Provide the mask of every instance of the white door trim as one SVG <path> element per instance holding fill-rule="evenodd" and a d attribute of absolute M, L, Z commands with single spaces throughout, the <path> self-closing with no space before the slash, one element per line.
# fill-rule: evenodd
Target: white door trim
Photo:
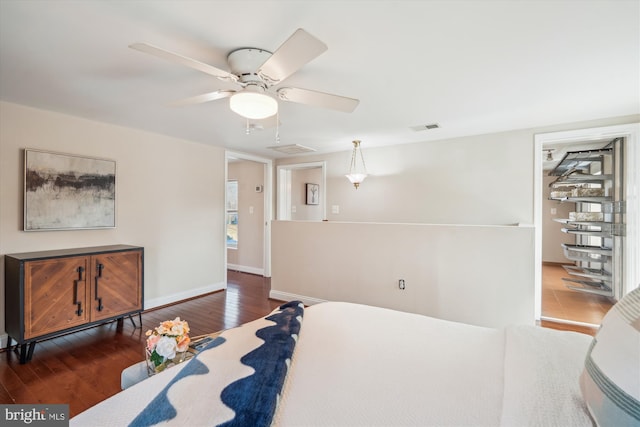
<path fill-rule="evenodd" d="M 542 199 L 543 195 L 542 168 L 542 149 L 545 144 L 572 144 L 582 141 L 610 140 L 616 137 L 626 137 L 624 173 L 625 177 L 625 196 L 627 211 L 626 217 L 627 221 L 624 251 L 624 285 L 623 294 L 627 293 L 640 285 L 640 146 L 640 123 L 566 131 L 537 134 L 533 137 L 535 142 L 534 163 L 534 215 L 535 237 L 535 316 L 536 320 L 541 320 L 542 270 Z"/>
<path fill-rule="evenodd" d="M 225 151 L 225 183 L 228 181 L 228 164 L 230 159 L 235 159 L 246 160 L 265 164 L 263 195 L 264 193 L 264 244 L 263 255 L 264 277 L 271 277 L 271 222 L 273 218 L 273 200 L 272 196 L 273 190 L 273 160 L 245 153 L 230 151 Z M 228 265 L 226 243 L 226 237 L 223 243 L 224 247 L 225 283 L 227 282 L 226 271 Z M 224 232 L 223 236 L 226 236 L 226 214 L 223 222 Z M 225 197 L 224 204 L 225 208 L 227 203 L 226 184 L 225 185 Z"/>
<path fill-rule="evenodd" d="M 320 199 L 322 207 L 322 219 L 326 220 L 327 216 L 326 197 L 326 182 L 327 168 L 326 161 L 313 162 L 277 165 L 277 171 L 278 188 L 277 195 L 277 214 L 276 218 L 279 220 L 291 220 L 291 210 L 292 206 L 291 193 L 291 172 L 294 170 L 299 170 L 313 168 L 321 168 L 321 182 Z"/>

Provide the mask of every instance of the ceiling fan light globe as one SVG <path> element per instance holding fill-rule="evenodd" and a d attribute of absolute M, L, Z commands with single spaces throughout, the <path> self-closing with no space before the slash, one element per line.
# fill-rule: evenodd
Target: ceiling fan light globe
<path fill-rule="evenodd" d="M 230 106 L 231 110 L 240 115 L 249 119 L 263 119 L 275 115 L 278 110 L 278 104 L 275 99 L 265 94 L 253 92 L 241 92 L 233 95 L 230 99 Z"/>

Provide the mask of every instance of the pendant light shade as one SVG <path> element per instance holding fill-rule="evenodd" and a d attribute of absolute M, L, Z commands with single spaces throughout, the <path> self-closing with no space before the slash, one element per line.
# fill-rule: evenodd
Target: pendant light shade
<path fill-rule="evenodd" d="M 354 186 L 357 189 L 367 176 L 367 173 L 363 155 L 360 146 L 361 141 L 357 140 L 353 140 L 353 148 L 350 165 L 349 174 L 345 175 Z"/>

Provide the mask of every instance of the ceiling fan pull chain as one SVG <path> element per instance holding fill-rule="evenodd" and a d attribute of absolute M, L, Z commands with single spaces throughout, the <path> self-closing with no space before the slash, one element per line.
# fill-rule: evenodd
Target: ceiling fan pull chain
<path fill-rule="evenodd" d="M 278 111 L 276 113 L 276 137 L 275 139 L 277 144 L 281 143 L 280 142 L 279 129 L 279 108 Z"/>

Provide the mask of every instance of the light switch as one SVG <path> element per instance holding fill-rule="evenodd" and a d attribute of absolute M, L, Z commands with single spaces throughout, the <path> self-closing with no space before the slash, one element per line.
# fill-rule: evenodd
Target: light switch
<path fill-rule="evenodd" d="M 249 207 L 249 212 L 250 214 L 254 214 L 254 207 L 252 206 Z"/>
<path fill-rule="evenodd" d="M 332 214 L 339 214 L 339 205 L 332 205 Z"/>

